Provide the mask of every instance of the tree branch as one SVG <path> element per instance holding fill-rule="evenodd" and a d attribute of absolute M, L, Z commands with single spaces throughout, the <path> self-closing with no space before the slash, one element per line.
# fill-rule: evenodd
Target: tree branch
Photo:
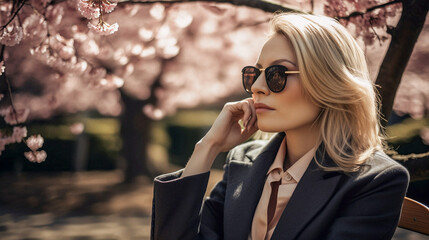
<path fill-rule="evenodd" d="M 13 15 L 6 24 L 1 27 L 0 30 L 0 31 L 7 27 L 9 23 L 10 24 L 18 14 L 22 8 L 25 4 L 25 1 L 22 2 L 22 3 Z"/>
<path fill-rule="evenodd" d="M 120 0 L 117 5 L 128 4 L 142 4 L 165 3 L 165 4 L 172 3 L 179 3 L 196 2 L 219 3 L 229 3 L 238 6 L 245 6 L 260 9 L 266 12 L 270 12 L 272 13 L 277 11 L 288 12 L 303 12 L 296 9 L 289 8 L 267 0 L 151 0 L 147 1 L 131 0 Z"/>
<path fill-rule="evenodd" d="M 384 8 L 385 7 L 394 4 L 401 3 L 404 1 L 402 0 L 396 0 L 389 2 L 379 5 L 377 5 L 367 9 L 363 12 L 356 11 L 351 13 L 347 16 L 340 16 L 336 18 L 341 19 L 343 19 L 348 20 L 353 17 L 360 16 L 364 15 L 365 14 L 373 11 L 380 8 Z"/>
<path fill-rule="evenodd" d="M 406 167 L 410 174 L 410 178 L 411 182 L 416 181 L 429 179 L 429 157 L 428 153 L 418 154 L 403 155 L 399 155 L 395 152 L 392 156 L 391 153 L 387 152 L 388 155 L 395 160 L 405 167 Z"/>
<path fill-rule="evenodd" d="M 14 104 L 13 99 L 11 87 L 11 85 L 7 76 L 7 70 L 6 68 L 0 77 L 0 93 L 4 95 L 4 99 L 2 99 L 2 101 L 0 105 L 0 107 L 11 106 L 13 112 L 13 116 L 15 119 L 16 124 L 18 124 L 17 112 Z M 5 45 L 0 45 L 1 46 L 0 57 L 0 61 L 4 61 L 4 59 Z"/>
<path fill-rule="evenodd" d="M 396 27 L 392 31 L 392 38 L 387 52 L 382 63 L 375 83 L 380 87 L 379 92 L 381 96 L 382 103 L 381 112 L 386 121 L 382 121 L 382 125 L 386 126 L 391 113 L 397 89 L 399 85 L 408 62 L 412 53 L 414 47 L 423 27 L 429 7 L 429 1 L 425 0 L 415 0 L 413 1 L 404 1 L 402 15 Z"/>

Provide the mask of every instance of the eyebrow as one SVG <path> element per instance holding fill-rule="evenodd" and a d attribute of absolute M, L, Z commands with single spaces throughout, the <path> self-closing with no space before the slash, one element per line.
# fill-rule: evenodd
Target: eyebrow
<path fill-rule="evenodd" d="M 285 59 L 277 59 L 279 60 L 274 60 L 276 61 L 271 62 L 270 66 L 273 65 L 277 64 L 281 62 L 284 62 L 285 61 L 290 63 L 296 67 L 296 64 L 289 60 Z M 262 68 L 262 65 L 258 63 L 254 66 L 261 68 Z"/>

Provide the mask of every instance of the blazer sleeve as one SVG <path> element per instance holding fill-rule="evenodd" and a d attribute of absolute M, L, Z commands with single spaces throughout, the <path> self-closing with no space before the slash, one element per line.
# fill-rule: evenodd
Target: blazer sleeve
<path fill-rule="evenodd" d="M 397 164 L 386 169 L 371 177 L 370 181 L 365 183 L 365 185 L 357 187 L 350 195 L 349 199 L 345 201 L 333 223 L 328 230 L 327 240 L 341 240 L 345 239 L 352 240 L 370 239 L 385 240 L 391 239 L 396 229 L 400 215 L 403 201 L 409 181 L 409 175 L 407 169 Z"/>
<path fill-rule="evenodd" d="M 225 164 L 224 168 L 225 172 L 223 178 L 212 190 L 209 197 L 202 204 L 209 177 L 209 172 L 180 178 L 183 170 L 172 173 L 162 175 L 155 178 L 154 183 L 154 192 L 152 212 L 151 240 L 171 240 L 175 239 L 186 240 L 196 239 L 203 240 L 210 240 L 223 239 L 223 219 L 224 203 L 226 187 L 226 178 L 229 165 Z"/>

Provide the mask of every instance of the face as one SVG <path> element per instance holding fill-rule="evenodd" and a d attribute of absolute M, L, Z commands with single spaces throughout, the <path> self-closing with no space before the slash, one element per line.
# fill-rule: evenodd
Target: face
<path fill-rule="evenodd" d="M 309 129 L 315 120 L 321 109 L 311 102 L 309 98 L 305 96 L 301 82 L 298 74 L 289 74 L 287 77 L 287 82 L 284 90 L 278 93 L 271 92 L 268 87 L 265 78 L 265 72 L 262 72 L 251 87 L 252 95 L 255 105 L 259 129 L 266 132 L 286 132 L 292 130 Z M 296 57 L 292 46 L 289 40 L 281 34 L 275 34 L 264 45 L 256 65 L 257 68 L 266 68 L 272 65 L 285 65 L 289 70 L 293 71 L 304 70 L 298 69 Z"/>

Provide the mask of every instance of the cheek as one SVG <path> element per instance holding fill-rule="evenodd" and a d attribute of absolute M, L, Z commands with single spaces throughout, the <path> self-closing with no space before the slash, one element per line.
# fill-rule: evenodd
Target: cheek
<path fill-rule="evenodd" d="M 272 101 L 269 103 L 275 103 L 276 112 L 262 115 L 258 117 L 258 126 L 260 130 L 268 132 L 278 132 L 290 130 L 309 126 L 314 122 L 321 109 L 312 103 L 309 98 L 305 97 L 302 87 L 298 79 L 288 81 L 286 88 L 280 93 L 268 97 Z"/>
<path fill-rule="evenodd" d="M 303 90 L 298 82 L 292 82 L 288 89 L 281 95 L 279 100 L 282 104 L 280 111 L 280 115 L 285 128 L 292 128 L 299 127 L 305 125 L 312 124 L 315 120 L 320 112 L 320 108 L 313 104 L 308 97 L 305 96 Z"/>
<path fill-rule="evenodd" d="M 293 78 L 293 79 L 288 80 L 287 84 L 284 90 L 279 94 L 276 96 L 279 98 L 277 102 L 281 103 L 282 104 L 287 108 L 293 108 L 298 105 L 300 105 L 304 103 L 304 94 L 300 83 L 298 79 L 297 78 Z"/>

